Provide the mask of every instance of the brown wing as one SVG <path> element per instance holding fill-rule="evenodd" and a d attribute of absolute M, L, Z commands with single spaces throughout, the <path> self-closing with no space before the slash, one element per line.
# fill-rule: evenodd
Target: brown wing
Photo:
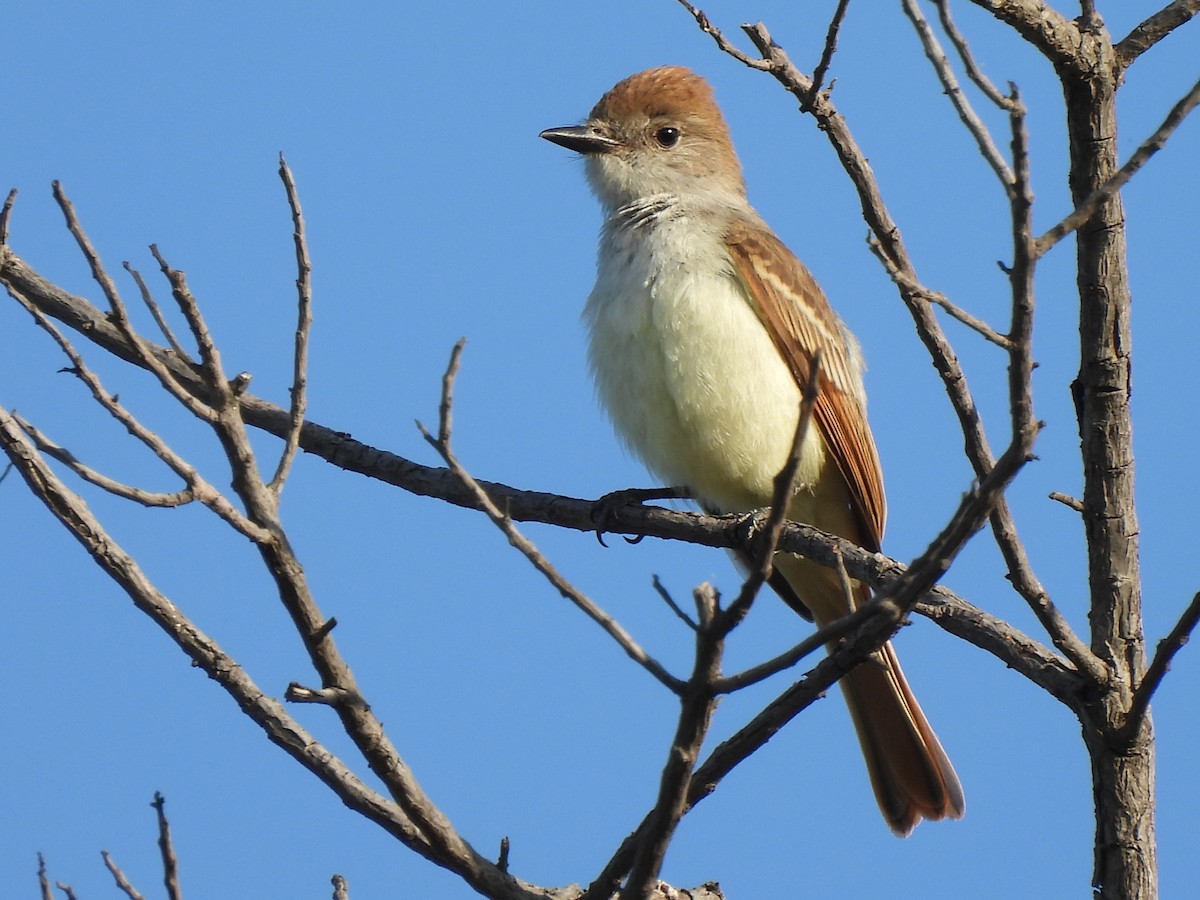
<path fill-rule="evenodd" d="M 836 316 L 812 275 L 787 247 L 767 229 L 738 220 L 725 236 L 737 272 L 757 313 L 801 388 L 805 387 L 814 352 L 821 348 L 820 388 L 814 409 L 814 419 L 850 489 L 854 510 L 863 528 L 862 541 L 868 550 L 880 550 L 885 523 L 886 508 L 881 467 L 859 394 L 860 381 L 852 368 L 855 364 Z"/>

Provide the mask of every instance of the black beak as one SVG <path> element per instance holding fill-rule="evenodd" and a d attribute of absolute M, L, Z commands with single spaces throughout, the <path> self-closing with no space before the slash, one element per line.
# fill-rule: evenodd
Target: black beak
<path fill-rule="evenodd" d="M 576 126 L 569 126 L 547 129 L 540 133 L 540 137 L 558 145 L 585 155 L 610 152 L 620 146 L 620 142 L 602 133 L 596 126 L 587 124 Z"/>

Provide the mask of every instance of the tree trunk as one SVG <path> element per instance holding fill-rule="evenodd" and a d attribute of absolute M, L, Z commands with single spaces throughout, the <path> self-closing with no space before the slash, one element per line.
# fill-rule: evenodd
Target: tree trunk
<path fill-rule="evenodd" d="M 1134 502 L 1134 462 L 1132 442 L 1130 304 L 1123 205 L 1119 195 L 1104 204 L 1077 233 L 1077 281 L 1080 298 L 1081 366 L 1074 386 L 1084 467 L 1083 514 L 1089 559 L 1092 648 L 1112 668 L 1109 689 L 1089 702 L 1082 726 L 1090 756 L 1097 821 L 1093 881 L 1097 897 L 1114 900 L 1152 900 L 1157 897 L 1154 807 L 1154 747 L 1149 717 L 1130 744 L 1117 741 L 1116 732 L 1125 719 L 1134 686 L 1144 674 L 1146 663 L 1141 609 L 1137 519 Z M 1119 72 L 1109 35 L 1102 31 L 1088 36 L 1093 44 L 1090 69 L 1060 72 L 1065 87 L 1071 160 L 1070 187 L 1076 205 L 1089 196 L 1118 169 L 1116 102 Z"/>

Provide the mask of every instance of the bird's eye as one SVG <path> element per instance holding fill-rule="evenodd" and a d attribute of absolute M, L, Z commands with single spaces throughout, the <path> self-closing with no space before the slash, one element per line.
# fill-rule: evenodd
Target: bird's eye
<path fill-rule="evenodd" d="M 657 130 L 655 134 L 655 139 L 660 146 L 669 149 L 677 144 L 681 136 L 678 128 L 670 126 L 666 126 Z"/>

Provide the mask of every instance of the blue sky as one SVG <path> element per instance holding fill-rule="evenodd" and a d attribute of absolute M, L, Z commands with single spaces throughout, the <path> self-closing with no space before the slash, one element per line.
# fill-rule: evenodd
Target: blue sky
<path fill-rule="evenodd" d="M 294 303 L 291 227 L 275 160 L 282 150 L 294 169 L 309 226 L 316 306 L 310 377 L 312 419 L 421 462 L 436 462 L 412 422 L 435 424 L 440 376 L 455 339 L 469 339 L 457 388 L 458 456 L 478 477 L 586 498 L 649 481 L 591 400 L 578 313 L 591 283 L 598 214 L 573 156 L 536 138 L 542 128 L 578 121 L 613 81 L 652 64 L 687 64 L 710 78 L 729 117 L 756 207 L 812 269 L 865 347 L 873 425 L 889 484 L 888 554 L 907 560 L 921 551 L 971 482 L 954 419 L 896 295 L 866 247 L 856 204 L 826 142 L 773 81 L 721 55 L 673 1 L 613 0 L 605 4 L 175 4 L 10 3 L 4 6 L 6 139 L 0 143 L 0 189 L 21 188 L 11 227 L 14 250 L 67 290 L 98 298 L 48 188 L 59 178 L 112 272 L 126 259 L 152 277 L 151 241 L 190 278 L 231 370 L 254 373 L 253 392 L 285 401 Z M 285 492 L 284 516 L 344 653 L 418 778 L 475 847 L 490 855 L 507 834 L 515 873 L 546 885 L 589 879 L 650 804 L 672 727 L 673 701 L 541 580 L 482 516 L 402 493 L 302 457 Z M 159 883 L 151 795 L 166 794 L 188 896 L 327 897 L 332 872 L 347 876 L 353 897 L 470 897 L 469 890 L 360 820 L 273 746 L 111 585 L 14 477 L 0 485 L 0 546 L 4 547 L 2 803 L 8 825 L 0 849 L 0 881 L 12 895 L 33 896 L 36 851 L 85 898 L 114 895 L 98 853 L 107 848 L 147 894 Z M 818 703 L 739 769 L 683 823 L 663 875 L 680 886 L 718 879 L 731 898 L 803 895 L 983 898 L 1084 895 L 1091 869 L 1091 783 L 1077 725 L 1066 710 L 987 656 L 919 619 L 896 642 L 902 660 L 968 791 L 965 821 L 922 826 L 905 842 L 893 838 L 877 815 L 841 700 Z M 925 282 L 1002 327 L 1007 287 L 994 262 L 1008 258 L 1004 199 L 946 103 L 906 21 L 890 3 L 853 5 L 833 70 L 837 101 L 871 160 Z M 1136 434 L 1148 634 L 1156 642 L 1198 587 L 1193 561 L 1196 499 L 1193 339 L 1200 325 L 1195 227 L 1200 126 L 1190 120 L 1126 192 L 1135 310 Z M 163 589 L 273 693 L 313 677 L 251 548 L 201 511 L 142 510 L 83 489 L 92 507 Z M 1077 441 L 1068 388 L 1077 363 L 1071 250 L 1062 247 L 1039 270 L 1036 406 L 1047 426 L 1011 497 L 1038 573 L 1076 628 L 1086 627 L 1086 581 L 1079 520 L 1047 492 L 1079 493 Z M 677 672 L 686 666 L 690 640 L 649 587 L 655 572 L 679 598 L 706 579 L 730 593 L 739 581 L 722 553 L 649 541 L 633 546 L 533 525 L 525 529 L 553 561 Z M 12 303 L 0 304 L 0 403 L 15 407 L 96 467 L 157 490 L 176 486 L 58 370 L 63 358 Z M 1182 896 L 1196 880 L 1196 653 L 1185 649 L 1155 700 L 1163 896 Z M 958 16 L 993 79 L 1018 82 L 1029 106 L 1039 227 L 1067 212 L 1061 100 L 1049 66 L 985 15 L 964 7 Z M 1121 94 L 1123 154 L 1136 146 L 1196 78 L 1200 28 L 1194 22 L 1135 65 Z M 713 2 L 705 9 L 733 37 L 741 21 L 761 18 L 804 69 L 816 62 L 832 2 Z M 222 485 L 227 483 L 214 442 L 137 375 L 88 353 L 109 386 Z M 986 533 L 971 545 L 946 579 L 961 595 L 1041 637 L 1029 613 L 1005 585 Z M 997 446 L 1006 426 L 1001 354 L 949 324 Z M 808 627 L 766 598 L 730 645 L 730 669 L 791 645 Z M 784 683 L 727 699 L 713 734 L 728 735 Z M 1113 34 L 1124 34 L 1159 2 L 1100 3 Z M 329 712 L 313 706 L 295 713 L 337 752 L 347 749 Z"/>

